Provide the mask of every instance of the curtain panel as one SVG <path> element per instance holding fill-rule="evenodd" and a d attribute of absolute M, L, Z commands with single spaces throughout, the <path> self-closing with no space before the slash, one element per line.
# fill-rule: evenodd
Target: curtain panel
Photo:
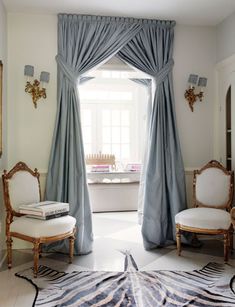
<path fill-rule="evenodd" d="M 151 116 L 149 126 L 147 145 L 147 150 L 142 173 L 140 191 L 143 210 L 142 235 L 145 249 L 151 249 L 164 245 L 169 241 L 175 240 L 175 225 L 174 218 L 176 213 L 186 208 L 185 176 L 176 124 L 172 76 L 173 60 L 174 22 L 164 22 L 159 26 L 149 25 L 144 27 L 129 43 L 118 52 L 118 56 L 124 61 L 134 67 L 152 76 L 154 89 Z"/>
<path fill-rule="evenodd" d="M 58 19 L 58 54 L 56 58 L 58 65 L 58 89 L 57 98 L 58 102 L 56 120 L 47 177 L 46 188 L 46 199 L 66 202 L 70 202 L 70 214 L 76 218 L 78 230 L 75 243 L 75 254 L 85 254 L 91 252 L 93 239 L 92 228 L 91 208 L 88 191 L 82 135 L 81 124 L 80 104 L 77 85 L 82 75 L 111 57 L 141 30 L 141 25 L 128 18 L 103 17 L 59 14 Z M 62 241 L 53 243 L 46 247 L 46 251 L 53 251 L 68 252 L 68 241 Z"/>
<path fill-rule="evenodd" d="M 78 231 L 75 243 L 75 254 L 85 254 L 91 252 L 93 239 L 92 228 L 91 208 L 88 191 L 81 125 L 80 103 L 77 85 L 83 74 L 103 63 L 115 54 L 131 65 L 153 77 L 156 89 L 153 98 L 153 105 L 149 127 L 149 146 L 145 164 L 145 181 L 143 190 L 144 204 L 144 217 L 142 230 L 145 248 L 149 249 L 165 243 L 167 239 L 173 239 L 174 214 L 185 208 L 184 174 L 175 120 L 175 116 L 171 73 L 173 62 L 172 57 L 173 35 L 174 22 L 127 18 L 58 14 L 58 54 L 56 58 L 58 67 L 57 101 L 58 99 L 57 112 L 46 185 L 46 199 L 66 202 L 70 202 L 70 212 L 77 220 Z M 45 250 L 68 252 L 68 246 L 66 241 L 50 244 Z"/>

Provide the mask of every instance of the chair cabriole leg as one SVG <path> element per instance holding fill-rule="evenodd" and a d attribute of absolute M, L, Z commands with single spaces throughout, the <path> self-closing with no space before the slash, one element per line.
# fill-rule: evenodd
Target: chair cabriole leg
<path fill-rule="evenodd" d="M 70 236 L 72 237 L 69 237 L 69 263 L 72 263 L 74 251 L 74 236 Z"/>
<path fill-rule="evenodd" d="M 39 258 L 42 258 L 42 243 L 40 243 L 39 248 Z"/>
<path fill-rule="evenodd" d="M 7 247 L 7 256 L 8 268 L 9 270 L 12 266 L 12 243 L 13 241 L 11 237 L 10 236 L 6 238 L 8 239 L 6 241 Z"/>
<path fill-rule="evenodd" d="M 178 256 L 182 255 L 181 254 L 181 235 L 180 226 L 178 225 L 176 225 L 176 240 L 177 246 Z"/>
<path fill-rule="evenodd" d="M 231 255 L 233 252 L 233 233 L 234 229 L 233 231 L 233 225 L 231 225 L 230 230 L 230 247 Z"/>
<path fill-rule="evenodd" d="M 39 253 L 40 245 L 40 244 L 39 240 L 35 240 L 33 244 L 34 244 L 33 250 L 34 254 L 34 276 L 36 279 L 38 271 Z"/>
<path fill-rule="evenodd" d="M 229 248 L 229 239 L 230 235 L 228 230 L 225 234 L 224 232 L 224 262 L 228 263 L 226 262 L 228 262 L 228 258 L 229 252 L 228 254 Z"/>

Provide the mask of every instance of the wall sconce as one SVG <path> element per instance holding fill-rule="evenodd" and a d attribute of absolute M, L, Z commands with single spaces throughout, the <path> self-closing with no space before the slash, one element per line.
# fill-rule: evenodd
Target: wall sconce
<path fill-rule="evenodd" d="M 27 78 L 27 80 L 25 88 L 25 92 L 31 94 L 33 103 L 34 103 L 34 107 L 37 108 L 37 103 L 38 99 L 43 98 L 45 99 L 47 97 L 46 94 L 46 83 L 48 83 L 49 82 L 50 74 L 47 72 L 42 71 L 40 75 L 40 80 L 39 82 L 36 78 L 31 84 L 32 79 L 33 81 L 34 71 L 34 67 L 30 65 L 25 65 L 24 72 L 24 74 Z M 42 87 L 40 87 L 40 84 L 42 84 Z"/>
<path fill-rule="evenodd" d="M 193 106 L 197 99 L 199 99 L 199 101 L 202 101 L 203 97 L 203 87 L 206 87 L 207 82 L 207 78 L 201 77 L 198 79 L 198 75 L 192 74 L 191 73 L 188 80 L 189 86 L 189 87 L 185 92 L 184 96 L 188 102 L 191 110 L 193 113 Z M 199 93 L 197 94 L 194 92 L 196 84 L 201 88 Z M 197 84 L 197 80 L 198 80 L 198 84 Z"/>

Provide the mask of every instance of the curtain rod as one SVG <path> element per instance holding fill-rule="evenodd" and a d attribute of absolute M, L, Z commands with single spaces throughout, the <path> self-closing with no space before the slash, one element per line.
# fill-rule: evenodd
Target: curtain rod
<path fill-rule="evenodd" d="M 75 22 L 79 20 L 90 22 L 92 21 L 101 22 L 112 22 L 131 23 L 135 23 L 143 25 L 155 25 L 170 28 L 175 26 L 176 22 L 172 20 L 161 20 L 137 18 L 129 17 L 109 16 L 92 15 L 78 14 L 73 14 L 59 13 L 58 15 L 58 19 L 66 21 L 66 20 Z"/>

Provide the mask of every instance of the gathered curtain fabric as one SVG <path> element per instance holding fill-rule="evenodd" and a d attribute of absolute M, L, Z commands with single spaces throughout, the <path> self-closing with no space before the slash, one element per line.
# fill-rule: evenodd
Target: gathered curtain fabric
<path fill-rule="evenodd" d="M 143 210 L 142 233 L 144 245 L 145 249 L 149 250 L 164 245 L 169 241 L 175 240 L 175 214 L 186 208 L 185 176 L 176 124 L 176 120 L 174 104 L 173 83 L 172 79 L 173 57 L 174 22 L 163 22 L 158 27 L 151 24 L 143 27 L 141 31 L 127 44 L 117 54 L 123 61 L 153 77 L 153 94 L 152 109 L 147 140 L 147 148 L 141 179 L 140 193 Z"/>
<path fill-rule="evenodd" d="M 172 68 L 173 22 L 164 22 L 153 20 L 141 20 L 129 18 L 58 14 L 58 53 L 56 57 L 58 68 L 57 98 L 58 102 L 56 119 L 46 185 L 45 199 L 70 202 L 70 214 L 76 218 L 78 230 L 75 243 L 75 254 L 85 254 L 91 252 L 93 243 L 91 208 L 88 191 L 83 143 L 82 136 L 80 106 L 78 87 L 79 81 L 83 74 L 103 63 L 116 53 L 126 62 L 152 76 L 156 87 L 154 95 L 149 132 L 149 147 L 146 162 L 146 173 L 144 193 L 144 216 L 142 232 L 146 248 L 152 248 L 164 243 L 166 239 L 172 238 L 172 230 L 174 215 L 184 208 L 184 182 L 183 169 L 175 121 L 171 72 Z M 46 247 L 46 251 L 53 251 L 68 252 L 68 244 L 66 240 L 50 244 Z"/>
<path fill-rule="evenodd" d="M 93 234 L 92 233 L 92 225 L 91 208 L 88 191 L 83 143 L 82 136 L 81 121 L 78 91 L 79 78 L 85 73 L 103 62 L 113 55 L 138 33 L 141 28 L 139 24 L 128 18 L 102 17 L 60 14 L 58 17 L 58 54 L 56 58 L 58 66 L 58 86 L 57 98 L 58 102 L 55 126 L 47 177 L 45 198 L 49 200 L 55 200 L 70 203 L 70 214 L 77 219 L 77 223 L 78 231 L 75 242 L 75 254 L 84 254 L 89 253 L 92 249 Z M 54 251 L 67 252 L 69 248 L 67 240 L 53 243 L 46 247 L 46 251 Z"/>

